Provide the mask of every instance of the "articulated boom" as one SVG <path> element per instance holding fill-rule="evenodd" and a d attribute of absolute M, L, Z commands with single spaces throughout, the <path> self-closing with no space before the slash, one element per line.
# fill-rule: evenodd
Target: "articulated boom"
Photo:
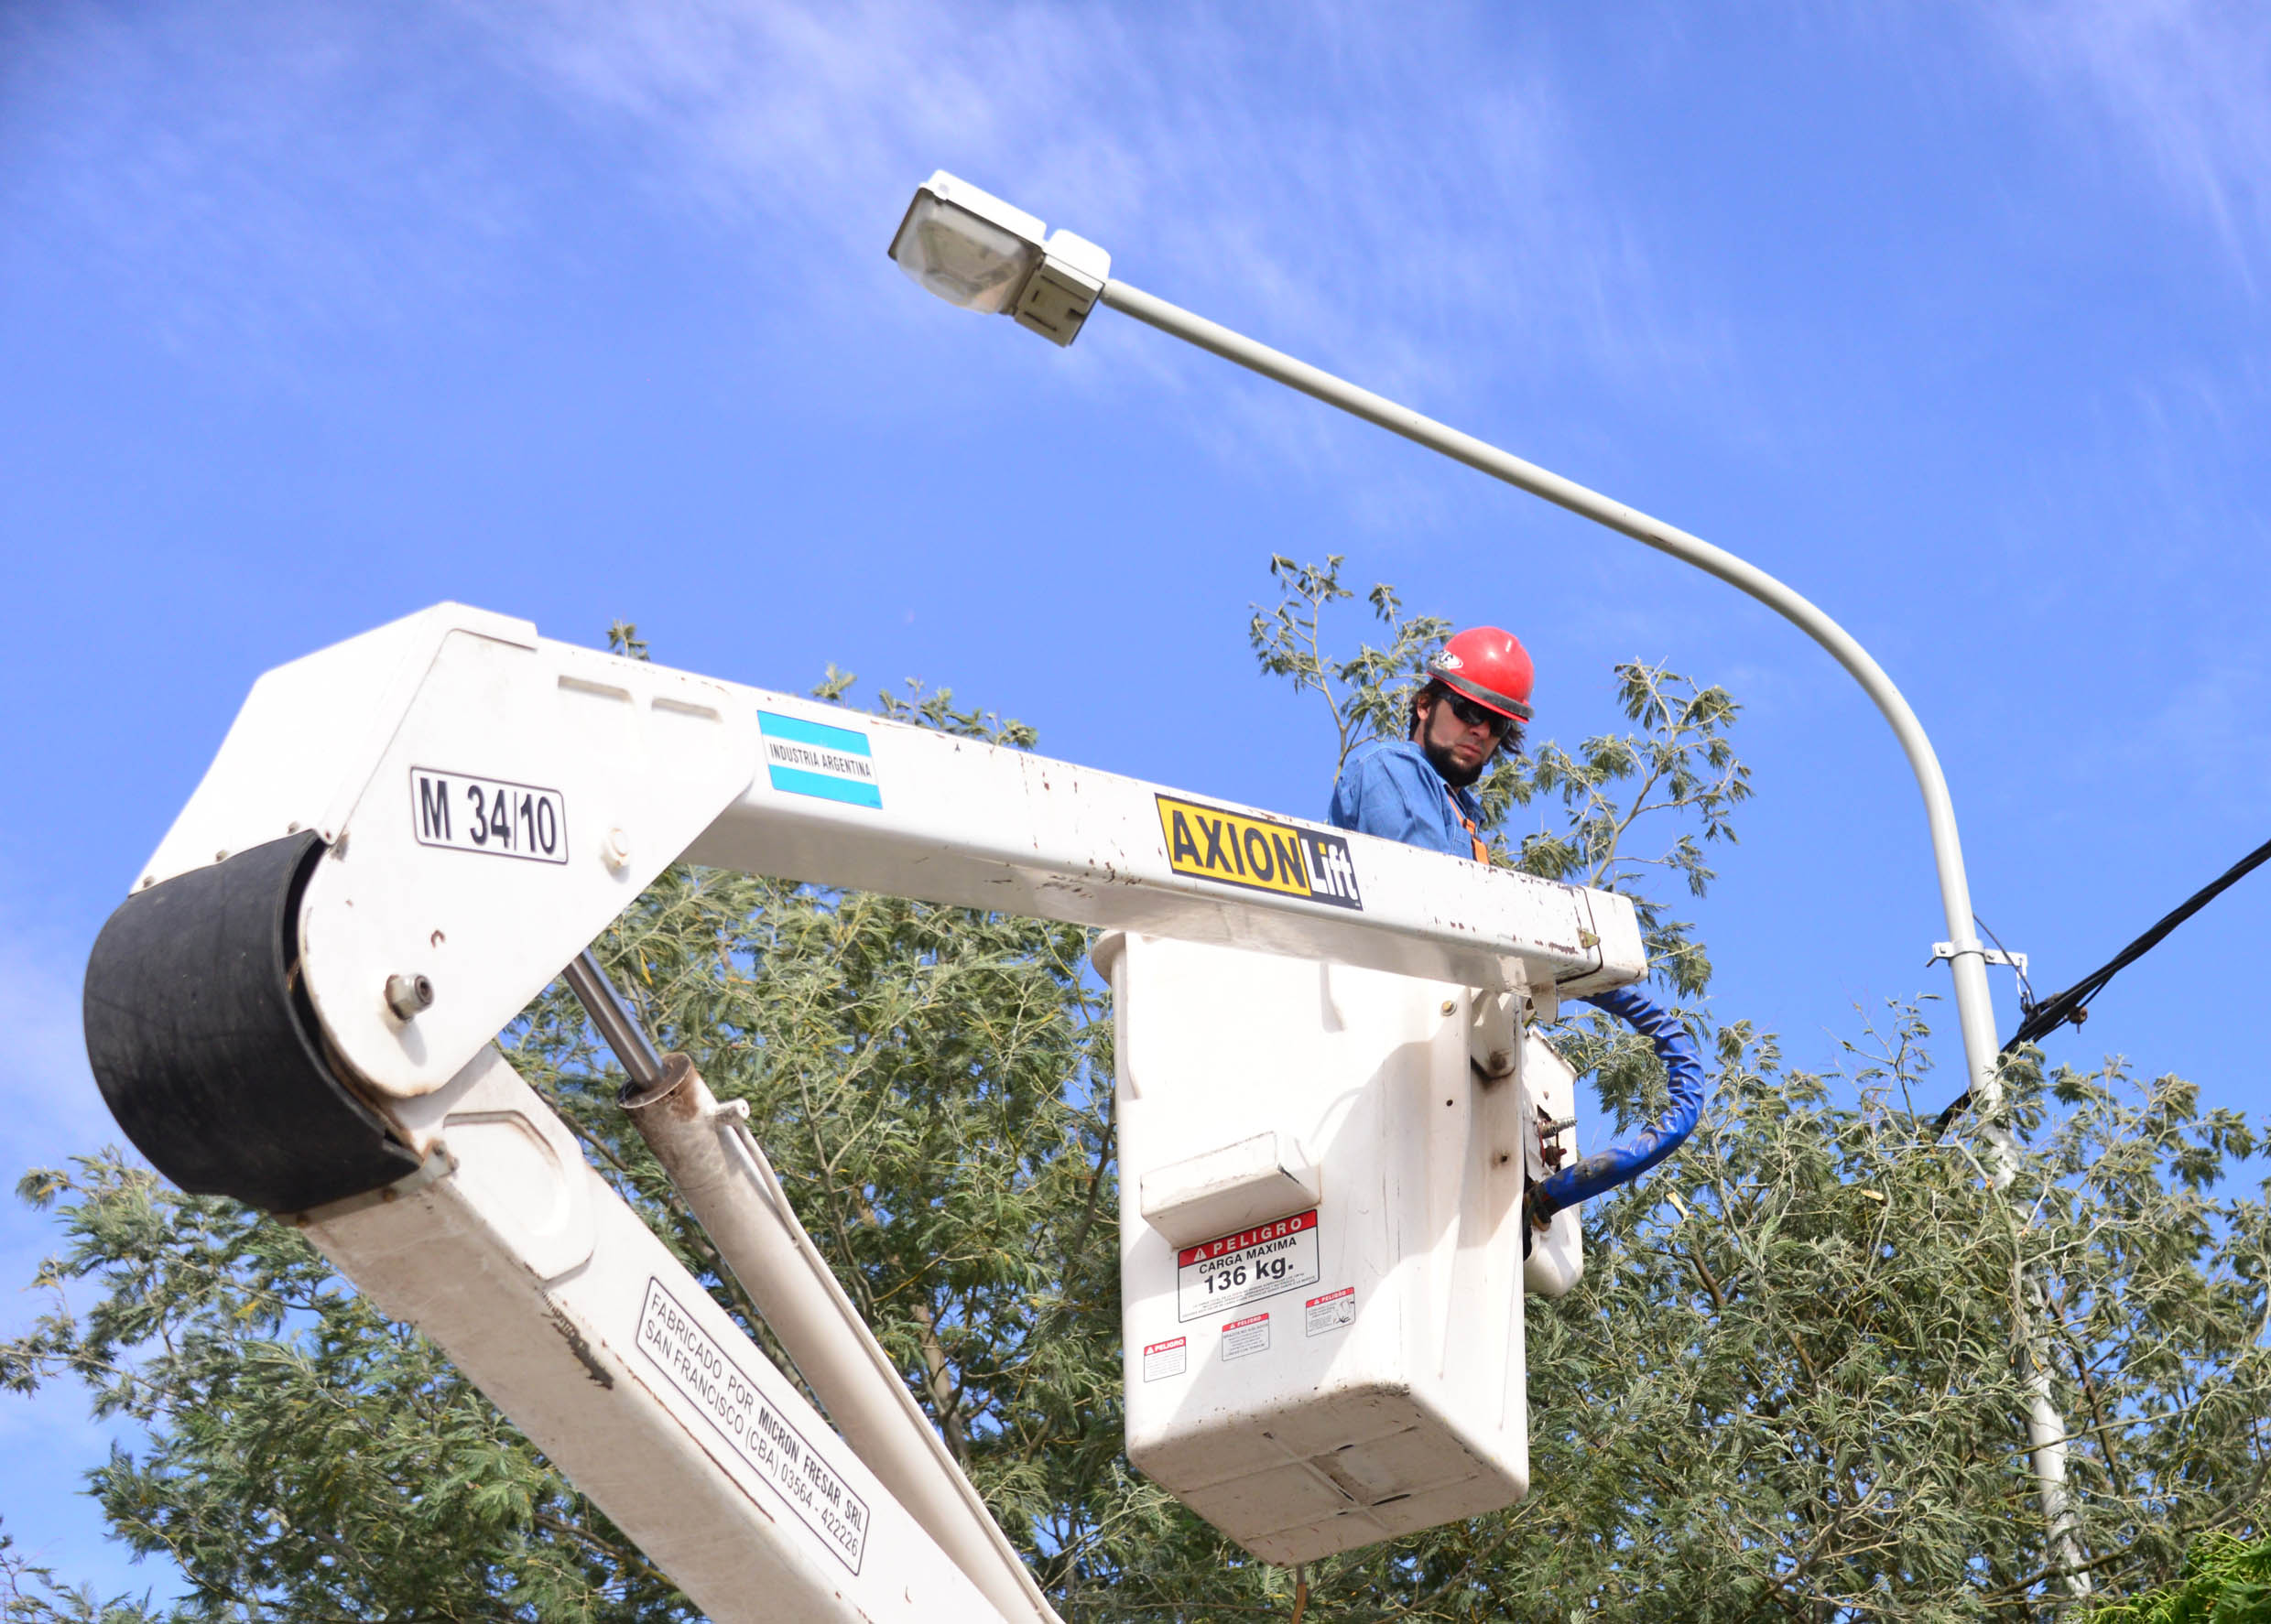
<path fill-rule="evenodd" d="M 549 642 L 518 620 L 445 604 L 272 671 L 257 683 L 212 766 L 97 944 L 86 985 L 89 1052 L 114 1113 L 158 1169 L 193 1191 L 226 1193 L 292 1218 L 375 1301 L 425 1330 L 716 1619 L 1049 1619 L 1049 1608 L 828 1275 L 733 1108 L 718 1105 L 679 1056 L 641 1082 L 648 1134 L 758 1303 L 831 1412 L 823 1422 L 583 1160 L 563 1125 L 506 1065 L 494 1036 L 670 863 L 680 860 L 1444 983 L 1516 1012 L 1638 980 L 1646 968 L 1629 902 L 842 709 Z"/>

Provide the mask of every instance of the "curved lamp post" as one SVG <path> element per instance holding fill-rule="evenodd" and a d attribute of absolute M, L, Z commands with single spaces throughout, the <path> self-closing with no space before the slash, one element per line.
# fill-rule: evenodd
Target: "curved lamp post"
<path fill-rule="evenodd" d="M 1888 722 L 1914 773 L 1925 807 L 1950 940 L 1937 946 L 1934 957 L 1950 958 L 1971 1094 L 1985 1124 L 1992 1182 L 2001 1188 L 2014 1177 L 2016 1157 L 2007 1132 L 1992 1120 L 2000 1094 L 1997 1039 L 1985 965 L 2005 959 L 1978 938 L 1953 807 L 1938 758 L 1918 720 L 1892 680 L 1853 636 L 1811 601 L 1776 578 L 1707 541 L 1110 276 L 1110 254 L 1062 228 L 1050 233 L 1038 219 L 941 170 L 918 189 L 890 246 L 890 255 L 913 280 L 958 308 L 1007 315 L 1061 346 L 1070 344 L 1097 304 L 1103 305 L 1695 566 L 1770 607 L 1813 638 L 1857 681 Z M 2065 1427 L 2051 1400 L 2046 1363 L 2037 1358 L 2028 1424 L 2033 1465 L 2058 1560 L 2076 1594 L 2088 1590 L 2066 1489 Z"/>

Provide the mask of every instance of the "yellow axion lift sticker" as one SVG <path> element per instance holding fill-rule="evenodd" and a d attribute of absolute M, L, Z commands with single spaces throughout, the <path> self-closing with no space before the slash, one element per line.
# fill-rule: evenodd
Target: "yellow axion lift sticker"
<path fill-rule="evenodd" d="M 1362 910 L 1363 904 L 1347 840 L 1340 835 L 1157 794 L 1156 798 L 1170 868 L 1176 873 L 1245 888 L 1299 897 L 1353 910 Z"/>

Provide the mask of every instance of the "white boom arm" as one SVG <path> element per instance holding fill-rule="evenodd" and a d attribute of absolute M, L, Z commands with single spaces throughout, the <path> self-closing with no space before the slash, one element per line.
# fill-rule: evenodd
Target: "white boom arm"
<path fill-rule="evenodd" d="M 329 844 L 302 904 L 303 975 L 328 1041 L 365 1086 L 383 1096 L 409 1097 L 445 1083 L 669 863 L 679 861 L 1109 927 L 1290 953 L 1494 989 L 1609 986 L 1644 973 L 1627 901 L 1407 847 L 1181 797 L 1124 777 L 543 640 L 526 623 L 446 604 L 280 668 L 260 679 L 205 780 L 150 862 L 148 883 L 305 828 Z M 383 989 L 395 975 L 429 977 L 435 1001 L 407 1022 L 390 1009 Z M 1320 872 L 1286 877 L 1297 844 Z"/>
<path fill-rule="evenodd" d="M 295 1216 L 353 1281 L 429 1333 L 715 1619 L 1049 1619 L 1049 1609 L 941 1451 L 879 1441 L 894 1423 L 866 1378 L 839 1384 L 855 1459 L 579 1154 L 567 1129 L 503 1062 L 493 1038 L 670 863 L 682 859 L 763 874 L 1336 962 L 1526 996 L 1533 1006 L 1639 979 L 1646 964 L 1630 902 L 885 720 L 542 640 L 527 622 L 444 604 L 272 671 L 258 681 L 212 766 L 97 944 L 86 986 L 89 1053 L 114 1113 L 150 1160 L 178 1183 Z M 766 1315 L 801 1366 L 853 1357 L 818 1299 L 800 1334 L 787 1297 Z M 770 1198 L 728 1144 L 712 1182 L 729 1202 Z M 797 1237 L 781 1229 L 742 1250 L 788 1269 Z M 697 1134 L 683 1147 L 697 1164 L 716 1162 Z"/>
<path fill-rule="evenodd" d="M 377 1192 L 324 1207 L 299 1219 L 321 1250 L 385 1311 L 418 1326 L 718 1624 L 994 1623 L 1050 1615 L 990 1601 L 584 1160 L 569 1130 L 490 1045 L 447 1086 L 389 1111 L 390 1124 L 424 1155 L 421 1172 Z"/>

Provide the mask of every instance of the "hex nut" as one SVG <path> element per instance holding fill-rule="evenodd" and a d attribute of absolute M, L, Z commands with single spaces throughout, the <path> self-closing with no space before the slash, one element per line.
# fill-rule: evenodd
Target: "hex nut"
<path fill-rule="evenodd" d="M 389 976 L 385 985 L 385 1001 L 389 1010 L 400 1020 L 407 1022 L 433 1003 L 435 995 L 431 980 L 425 974 L 407 975 L 397 973 Z"/>

